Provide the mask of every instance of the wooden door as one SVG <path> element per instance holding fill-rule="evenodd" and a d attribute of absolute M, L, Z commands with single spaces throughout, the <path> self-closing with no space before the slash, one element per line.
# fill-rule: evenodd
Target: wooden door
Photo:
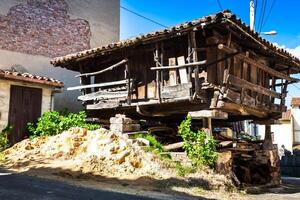
<path fill-rule="evenodd" d="M 36 122 L 38 118 L 41 114 L 42 94 L 42 89 L 36 88 L 17 86 L 11 86 L 10 95 L 9 121 L 9 125 L 13 126 L 13 130 L 9 137 L 10 144 L 12 145 L 20 141 L 25 137 L 27 133 L 26 134 L 27 128 L 26 130 L 27 123 L 32 122 Z"/>

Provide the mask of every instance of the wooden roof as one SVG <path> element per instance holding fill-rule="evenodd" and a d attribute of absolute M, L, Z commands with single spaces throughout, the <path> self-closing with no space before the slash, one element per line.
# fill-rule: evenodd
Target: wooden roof
<path fill-rule="evenodd" d="M 60 88 L 64 86 L 63 82 L 60 81 L 55 79 L 44 76 L 39 76 L 28 73 L 23 73 L 14 71 L 2 70 L 0 68 L 0 79 L 6 79 L 10 80 L 21 81 L 39 84 L 55 87 L 59 87 Z"/>
<path fill-rule="evenodd" d="M 196 28 L 201 29 L 210 25 L 221 24 L 227 23 L 229 27 L 237 29 L 244 37 L 255 43 L 262 49 L 273 56 L 276 56 L 284 60 L 294 66 L 300 69 L 300 60 L 294 56 L 290 53 L 283 49 L 279 48 L 272 43 L 260 37 L 258 33 L 251 31 L 249 26 L 248 26 L 233 14 L 229 11 L 224 11 L 216 14 L 210 15 L 187 22 L 178 25 L 167 29 L 164 29 L 149 33 L 138 36 L 133 38 L 109 44 L 104 46 L 91 49 L 83 51 L 52 59 L 51 62 L 54 66 L 58 66 L 65 67 L 71 63 L 88 58 L 106 54 L 106 53 L 128 47 L 130 47 L 147 42 L 154 42 L 158 40 L 180 35 L 185 32 L 192 30 Z"/>

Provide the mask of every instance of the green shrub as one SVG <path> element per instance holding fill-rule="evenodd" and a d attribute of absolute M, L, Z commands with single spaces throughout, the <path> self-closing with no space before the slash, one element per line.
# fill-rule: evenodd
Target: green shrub
<path fill-rule="evenodd" d="M 209 166 L 213 166 L 215 163 L 217 158 L 217 154 L 215 148 L 216 144 L 214 139 L 210 137 L 207 137 L 206 133 L 202 130 L 194 131 L 191 128 L 191 118 L 192 117 L 188 116 L 187 117 L 184 121 L 183 120 L 179 127 L 179 132 L 182 137 L 184 142 L 183 149 L 186 151 L 187 155 L 191 160 L 193 165 L 196 166 L 205 165 Z"/>
<path fill-rule="evenodd" d="M 179 162 L 177 162 L 176 165 L 176 172 L 178 176 L 180 176 L 184 177 L 192 173 L 195 173 L 196 172 L 196 168 L 193 166 L 184 165 Z"/>
<path fill-rule="evenodd" d="M 136 135 L 132 138 L 143 138 L 149 141 L 149 147 L 146 148 L 146 150 L 151 152 L 159 154 L 160 158 L 163 159 L 171 159 L 171 157 L 169 153 L 165 152 L 164 151 L 163 145 L 155 138 L 155 136 L 148 134 L 141 133 Z"/>
<path fill-rule="evenodd" d="M 136 138 L 143 138 L 149 141 L 150 146 L 149 147 L 147 150 L 152 151 L 156 151 L 161 152 L 165 151 L 163 149 L 163 145 L 158 141 L 157 140 L 155 137 L 149 134 L 145 134 L 141 133 L 142 134 L 138 134 L 133 137 Z"/>
<path fill-rule="evenodd" d="M 49 112 L 46 112 L 39 118 L 37 123 L 36 124 L 28 123 L 27 125 L 29 133 L 29 136 L 32 138 L 40 136 L 47 136 L 56 135 L 72 127 L 78 127 L 85 128 L 89 130 L 94 130 L 100 128 L 100 125 L 92 124 L 88 123 L 85 121 L 87 116 L 85 112 L 83 111 L 78 113 L 66 113 L 66 115 L 61 115 L 59 112 L 53 111 Z"/>
<path fill-rule="evenodd" d="M 0 132 L 0 152 L 4 150 L 9 147 L 9 141 L 8 136 L 11 132 L 12 130 L 12 126 L 8 126 Z"/>

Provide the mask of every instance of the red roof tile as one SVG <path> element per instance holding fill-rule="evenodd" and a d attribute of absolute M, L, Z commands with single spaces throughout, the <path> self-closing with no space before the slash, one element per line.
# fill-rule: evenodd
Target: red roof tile
<path fill-rule="evenodd" d="M 63 82 L 60 81 L 55 79 L 44 76 L 39 76 L 28 73 L 23 73 L 14 71 L 2 70 L 0 68 L 0 79 L 7 79 L 21 81 L 29 82 L 34 83 L 40 84 L 47 85 L 55 87 L 62 87 L 64 86 Z"/>
<path fill-rule="evenodd" d="M 300 97 L 293 97 L 291 101 L 291 105 L 294 106 L 300 106 Z"/>

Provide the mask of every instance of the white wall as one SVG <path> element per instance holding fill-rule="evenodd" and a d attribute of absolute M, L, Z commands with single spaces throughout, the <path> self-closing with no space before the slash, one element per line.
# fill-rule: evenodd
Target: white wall
<path fill-rule="evenodd" d="M 290 121 L 283 121 L 282 124 L 271 125 L 271 132 L 275 133 L 274 134 L 274 139 L 273 143 L 277 145 L 279 149 L 282 145 L 284 145 L 286 149 L 292 152 L 293 144 L 293 126 L 292 119 L 290 123 Z M 265 135 L 265 126 L 263 125 L 259 125 L 258 128 L 258 135 L 262 136 L 261 137 L 261 139 L 264 139 Z"/>
<path fill-rule="evenodd" d="M 299 106 L 294 106 L 296 107 L 292 107 L 292 113 L 294 120 L 294 142 L 298 144 L 300 144 L 300 111 Z"/>

